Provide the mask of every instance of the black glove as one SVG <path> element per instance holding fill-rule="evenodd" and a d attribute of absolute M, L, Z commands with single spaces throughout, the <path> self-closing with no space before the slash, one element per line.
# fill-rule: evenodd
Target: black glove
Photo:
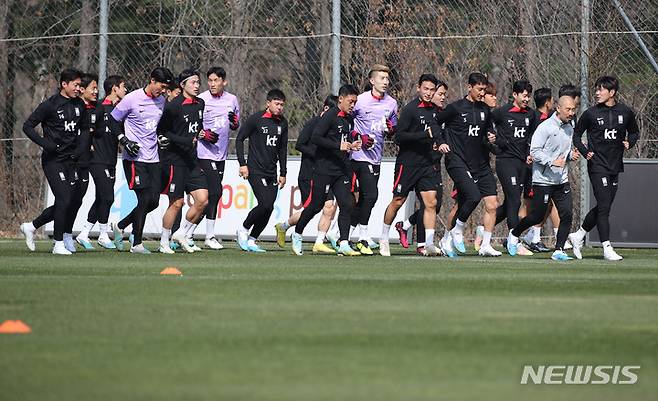
<path fill-rule="evenodd" d="M 231 130 L 237 130 L 239 127 L 239 120 L 238 115 L 235 114 L 234 111 L 229 111 L 228 114 L 229 126 Z"/>
<path fill-rule="evenodd" d="M 204 141 L 214 144 L 218 141 L 218 135 L 214 132 L 210 130 L 206 129 L 201 131 L 200 131 L 198 135 L 198 139 Z"/>
<path fill-rule="evenodd" d="M 140 147 L 140 145 L 136 142 L 129 139 L 124 135 L 119 140 L 120 143 L 128 153 L 129 155 L 133 157 L 137 157 L 139 153 Z"/>
<path fill-rule="evenodd" d="M 170 142 L 169 138 L 164 135 L 158 135 L 158 144 L 160 149 L 163 150 L 167 149 L 169 147 L 170 143 Z"/>
<path fill-rule="evenodd" d="M 371 149 L 373 146 L 375 141 L 374 138 L 367 134 L 360 134 L 360 139 L 362 143 L 362 148 L 366 150 Z"/>

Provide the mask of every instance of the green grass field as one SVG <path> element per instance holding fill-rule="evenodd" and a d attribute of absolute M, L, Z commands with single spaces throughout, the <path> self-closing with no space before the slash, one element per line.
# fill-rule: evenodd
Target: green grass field
<path fill-rule="evenodd" d="M 583 262 L 560 263 L 547 260 L 548 256 L 484 259 L 470 255 L 454 260 L 418 258 L 396 246 L 394 258 L 313 256 L 297 257 L 268 243 L 267 255 L 245 255 L 234 249 L 190 255 L 137 255 L 106 251 L 85 252 L 71 257 L 55 257 L 49 253 L 49 243 L 39 242 L 37 253 L 28 253 L 21 240 L 0 242 L 0 320 L 21 319 L 32 327 L 33 333 L 25 335 L 0 334 L 0 400 L 300 400 L 570 400 L 658 400 L 658 250 L 619 250 L 626 258 L 622 263 L 606 264 L 594 249 Z M 521 373 L 525 364 L 640 365 L 637 385 L 520 385 Z M 181 277 L 158 275 L 165 266 L 176 266 L 185 274 Z"/>

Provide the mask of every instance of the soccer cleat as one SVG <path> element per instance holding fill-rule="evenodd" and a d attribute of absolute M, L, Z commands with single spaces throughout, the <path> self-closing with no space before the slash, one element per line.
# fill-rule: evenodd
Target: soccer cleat
<path fill-rule="evenodd" d="M 175 251 L 179 249 L 181 249 L 180 248 L 179 244 L 173 241 L 170 241 L 169 245 L 171 249 Z"/>
<path fill-rule="evenodd" d="M 143 254 L 151 254 L 151 250 L 150 252 L 143 244 L 139 244 L 135 246 L 131 246 L 130 251 L 130 253 Z"/>
<path fill-rule="evenodd" d="M 135 245 L 134 244 L 134 235 L 135 234 L 131 233 L 130 232 L 128 240 L 131 246 Z"/>
<path fill-rule="evenodd" d="M 532 256 L 533 254 L 533 252 L 532 252 L 525 247 L 526 246 L 522 244 L 518 244 L 517 247 L 517 255 L 524 256 Z"/>
<path fill-rule="evenodd" d="M 295 232 L 291 235 L 292 245 L 292 250 L 294 254 L 299 256 L 303 255 L 302 235 Z M 315 247 L 314 245 L 313 251 L 315 252 Z"/>
<path fill-rule="evenodd" d="M 450 258 L 454 258 L 458 256 L 457 255 L 452 247 L 452 241 L 450 237 L 451 236 L 450 234 L 448 238 L 444 238 L 440 240 L 439 245 L 443 255 L 444 255 Z"/>
<path fill-rule="evenodd" d="M 329 232 L 326 236 L 327 240 L 329 240 L 333 249 L 337 251 L 338 249 L 338 236 L 334 233 Z"/>
<path fill-rule="evenodd" d="M 248 232 L 245 230 L 238 229 L 236 233 L 237 237 L 236 240 L 240 248 L 244 251 L 248 251 Z"/>
<path fill-rule="evenodd" d="M 113 239 L 115 246 L 116 250 L 122 251 L 124 250 L 123 239 L 123 230 L 119 228 L 117 223 L 113 221 L 110 225 L 110 226 L 113 232 Z"/>
<path fill-rule="evenodd" d="M 214 237 L 210 237 L 212 238 L 206 238 L 204 242 L 205 246 L 210 249 L 216 250 L 220 250 L 224 248 L 222 244 Z"/>
<path fill-rule="evenodd" d="M 98 237 L 97 243 L 103 248 L 108 249 L 116 249 L 114 242 L 112 242 L 109 238 L 105 232 Z"/>
<path fill-rule="evenodd" d="M 61 255 L 72 255 L 72 253 L 66 249 L 65 244 L 64 246 L 63 242 L 58 242 L 56 241 L 54 245 L 52 250 L 52 254 Z"/>
<path fill-rule="evenodd" d="M 426 244 L 425 249 L 426 256 L 432 257 L 437 255 L 438 254 L 437 249 L 433 243 L 429 244 Z"/>
<path fill-rule="evenodd" d="M 315 243 L 312 250 L 314 254 L 315 253 L 330 254 L 335 254 L 336 252 L 335 250 L 322 243 L 322 244 Z"/>
<path fill-rule="evenodd" d="M 569 234 L 568 238 L 570 241 L 572 245 L 573 253 L 576 258 L 580 260 L 582 259 L 582 255 L 583 237 L 577 232 Z M 566 245 L 565 243 L 565 247 L 566 249 Z"/>
<path fill-rule="evenodd" d="M 20 226 L 20 230 L 23 235 L 24 235 L 26 244 L 29 250 L 31 251 L 35 251 L 36 247 L 35 248 L 34 238 L 35 230 L 34 230 L 29 226 L 32 224 L 26 223 L 22 223 Z"/>
<path fill-rule="evenodd" d="M 286 231 L 283 227 L 281 223 L 277 223 L 276 225 L 275 223 L 276 239 L 277 245 L 282 248 L 286 247 L 285 246 L 286 238 Z"/>
<path fill-rule="evenodd" d="M 186 252 L 188 253 L 192 253 L 195 251 L 194 250 L 190 245 L 187 239 L 184 235 L 178 234 L 175 233 L 171 238 L 171 240 L 179 244 L 182 249 Z"/>
<path fill-rule="evenodd" d="M 427 256 L 427 252 L 424 246 L 421 246 L 416 248 L 416 253 L 420 256 Z"/>
<path fill-rule="evenodd" d="M 369 255 L 367 256 L 373 255 L 373 251 L 369 248 L 368 243 L 366 240 L 362 240 L 356 243 L 356 250 L 362 255 Z"/>
<path fill-rule="evenodd" d="M 604 259 L 608 261 L 619 261 L 624 259 L 621 255 L 617 254 L 615 250 L 611 247 L 604 247 Z"/>
<path fill-rule="evenodd" d="M 168 246 L 166 246 L 160 245 L 158 251 L 159 253 L 168 254 L 175 254 L 175 252 Z"/>
<path fill-rule="evenodd" d="M 573 246 L 569 240 L 567 239 L 565 242 L 564 249 L 566 250 L 573 249 Z"/>
<path fill-rule="evenodd" d="M 552 260 L 559 261 L 564 261 L 571 260 L 574 258 L 569 257 L 564 251 L 560 250 L 555 250 L 552 255 L 551 258 Z"/>
<path fill-rule="evenodd" d="M 94 248 L 89 239 L 90 238 L 83 238 L 79 235 L 77 236 L 76 237 L 76 242 L 82 246 L 85 250 L 93 250 Z"/>
<path fill-rule="evenodd" d="M 506 247 L 509 255 L 511 256 L 515 256 L 517 254 L 518 246 L 518 242 L 512 241 L 508 239 Z"/>
<path fill-rule="evenodd" d="M 493 248 L 491 245 L 487 245 L 489 246 L 484 246 L 479 248 L 478 255 L 480 256 L 484 256 L 497 257 L 502 255 L 502 253 Z"/>
<path fill-rule="evenodd" d="M 187 242 L 190 247 L 191 247 L 194 252 L 202 251 L 202 249 L 196 245 L 193 239 L 191 238 L 187 238 Z"/>
<path fill-rule="evenodd" d="M 267 251 L 256 244 L 254 243 L 250 243 L 252 244 L 248 244 L 247 252 L 260 253 L 264 253 Z"/>
<path fill-rule="evenodd" d="M 451 236 L 452 246 L 460 253 L 464 253 L 466 252 L 465 245 L 463 241 L 463 234 L 459 234 L 455 235 L 455 234 L 451 232 Z"/>
<path fill-rule="evenodd" d="M 480 225 L 479 224 L 476 228 L 476 234 L 474 242 L 474 249 L 479 252 L 483 238 L 484 232 L 484 227 Z"/>
<path fill-rule="evenodd" d="M 379 244 L 370 238 L 368 238 L 368 247 L 373 250 L 377 249 L 379 248 Z"/>
<path fill-rule="evenodd" d="M 362 253 L 356 251 L 349 246 L 349 243 L 341 243 L 337 252 L 338 254 L 346 256 L 360 256 L 361 254 Z"/>
<path fill-rule="evenodd" d="M 76 252 L 76 249 L 74 240 L 73 240 L 72 236 L 65 234 L 63 239 L 64 245 L 69 252 L 74 253 Z"/>
<path fill-rule="evenodd" d="M 380 245 L 379 252 L 381 256 L 391 256 L 389 245 L 389 241 L 387 240 L 380 240 Z"/>
<path fill-rule="evenodd" d="M 395 228 L 397 231 L 399 235 L 399 240 L 402 247 L 406 249 L 409 247 L 407 232 L 403 227 L 403 222 L 400 221 L 395 224 Z"/>

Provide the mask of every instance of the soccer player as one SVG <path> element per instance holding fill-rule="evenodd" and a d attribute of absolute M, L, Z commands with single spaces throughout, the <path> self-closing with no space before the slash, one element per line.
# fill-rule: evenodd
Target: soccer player
<path fill-rule="evenodd" d="M 540 88 L 535 90 L 533 95 L 534 99 L 536 116 L 537 122 L 540 123 L 547 119 L 552 113 L 554 108 L 554 103 L 551 88 Z M 522 239 L 528 249 L 532 252 L 549 252 L 550 250 L 541 240 L 541 232 L 543 222 L 530 228 L 527 233 Z M 532 164 L 528 164 L 527 168 L 523 191 L 523 202 L 518 217 L 522 218 L 526 216 L 530 207 L 532 196 Z M 552 202 L 549 208 L 553 217 L 552 210 Z M 554 224 L 555 227 L 560 224 Z"/>
<path fill-rule="evenodd" d="M 116 105 L 126 94 L 125 79 L 118 75 L 113 75 L 106 78 L 103 84 L 106 96 L 101 103 L 94 110 L 94 114 L 90 117 L 93 128 L 91 132 L 91 139 L 92 149 L 89 164 L 89 171 L 94 181 L 95 189 L 95 199 L 88 213 L 87 221 L 76 239 L 79 243 L 86 241 L 90 242 L 88 236 L 97 221 L 99 224 L 99 231 L 98 244 L 102 247 L 108 249 L 116 249 L 115 243 L 109 239 L 108 233 L 109 229 L 108 220 L 110 212 L 114 199 L 114 188 L 116 173 L 116 166 L 118 150 L 118 144 L 117 137 L 111 133 L 108 122 L 110 114 Z"/>
<path fill-rule="evenodd" d="M 52 254 L 65 255 L 70 255 L 76 250 L 72 237 L 67 237 L 67 243 L 64 242 L 64 236 L 68 223 L 68 210 L 71 204 L 73 192 L 71 188 L 76 185 L 75 168 L 75 155 L 77 135 L 81 125 L 84 108 L 84 102 L 79 98 L 82 73 L 78 70 L 69 68 L 62 71 L 59 78 L 59 92 L 41 103 L 32 113 L 25 122 L 23 126 L 23 133 L 43 149 L 41 158 L 43 170 L 49 185 L 55 197 L 54 205 L 47 208 L 33 221 L 21 224 L 20 229 L 25 236 L 27 248 L 31 251 L 35 251 L 34 236 L 37 229 L 50 221 L 54 221 L 54 237 L 55 243 L 52 250 Z M 39 135 L 35 129 L 40 124 L 42 128 L 43 136 Z"/>
<path fill-rule="evenodd" d="M 578 151 L 572 150 L 573 127 L 571 122 L 576 113 L 577 107 L 575 97 L 565 95 L 559 98 L 556 112 L 550 117 L 539 125 L 532 138 L 530 151 L 533 161 L 533 197 L 529 215 L 522 219 L 517 226 L 510 232 L 507 243 L 507 250 L 511 256 L 516 255 L 519 237 L 525 230 L 538 223 L 544 218 L 549 203 L 552 199 L 560 216 L 560 224 L 557 236 L 556 247 L 551 257 L 555 261 L 564 261 L 572 259 L 564 251 L 564 245 L 568 235 L 572 220 L 572 198 L 568 176 L 568 165 L 570 161 L 576 161 L 579 157 Z"/>
<path fill-rule="evenodd" d="M 529 152 L 529 148 L 532 135 L 538 124 L 536 112 L 528 107 L 532 91 L 532 86 L 527 80 L 515 81 L 512 88 L 513 101 L 494 110 L 492 114 L 497 136 L 496 144 L 502 150 L 496 157 L 496 172 L 504 193 L 504 202 L 498 208 L 496 214 L 496 225 L 506 219 L 509 230 L 515 228 L 519 222 L 519 213 L 527 168 L 532 162 Z M 532 255 L 531 251 L 527 250 L 523 245 L 519 245 L 516 252 L 520 255 Z"/>
<path fill-rule="evenodd" d="M 298 137 L 295 148 L 302 153 L 301 164 L 298 176 L 298 186 L 300 190 L 302 203 L 304 207 L 310 206 L 312 197 L 313 179 L 313 175 L 315 168 L 315 154 L 317 146 L 311 142 L 311 138 L 317 124 L 325 113 L 332 108 L 337 107 L 338 97 L 334 95 L 328 95 L 324 102 L 323 108 L 319 116 L 315 116 L 305 123 Z M 328 234 L 329 229 L 337 209 L 332 193 L 327 195 L 320 220 L 318 224 L 318 233 L 313 249 L 313 253 L 319 253 L 336 254 L 337 244 L 338 237 Z M 295 226 L 301 216 L 302 211 L 298 211 L 292 215 L 285 221 L 281 223 L 277 223 L 275 227 L 277 234 L 277 243 L 279 247 L 284 247 L 285 243 L 286 231 L 291 227 Z M 325 236 L 331 241 L 334 249 L 330 248 L 324 244 Z"/>
<path fill-rule="evenodd" d="M 198 72 L 192 69 L 186 69 L 181 72 L 178 78 L 181 94 L 165 105 L 162 116 L 157 127 L 158 139 L 161 146 L 160 155 L 164 186 L 161 193 L 169 197 L 169 205 L 163 216 L 163 227 L 160 243 L 159 252 L 167 254 L 175 253 L 169 246 L 170 238 L 188 253 L 194 252 L 187 238 L 189 232 L 193 233 L 197 223 L 203 218 L 203 214 L 208 202 L 208 194 L 206 178 L 198 163 L 196 146 L 198 142 L 217 143 L 218 137 L 215 132 L 203 128 L 204 100 L 197 97 L 200 85 L 200 77 Z M 192 196 L 193 202 L 178 230 L 172 234 L 171 230 L 177 215 L 182 210 L 185 192 Z"/>
<path fill-rule="evenodd" d="M 354 198 L 351 192 L 351 171 L 349 153 L 360 149 L 361 145 L 360 139 L 354 128 L 352 113 L 357 99 L 358 91 L 353 85 L 343 85 L 340 89 L 338 95 L 338 106 L 330 109 L 321 117 L 314 130 L 311 138 L 313 144 L 317 146 L 315 153 L 315 168 L 313 174 L 310 204 L 303 211 L 292 235 L 292 251 L 297 255 L 303 255 L 302 242 L 303 230 L 313 217 L 323 209 L 330 190 L 334 193 L 339 208 L 338 223 L 340 232 L 338 254 L 349 256 L 356 256 L 361 254 L 351 248 L 348 241 L 350 226 L 350 220 L 353 206 Z"/>
<path fill-rule="evenodd" d="M 618 188 L 618 175 L 624 171 L 623 160 L 624 151 L 634 146 L 639 136 L 639 131 L 633 110 L 624 104 L 617 101 L 617 96 L 619 89 L 619 81 L 613 76 L 601 76 L 595 83 L 596 96 L 597 104 L 586 110 L 577 122 L 574 133 L 573 142 L 581 154 L 585 156 L 588 162 L 588 171 L 597 205 L 588 212 L 581 226 L 577 232 L 571 234 L 569 238 L 573 246 L 573 253 L 578 259 L 582 259 L 581 249 L 583 245 L 586 234 L 597 226 L 605 260 L 614 261 L 623 260 L 622 256 L 616 253 L 609 240 L 610 232 L 609 214 Z M 587 144 L 582 143 L 582 136 L 583 132 L 587 132 Z"/>
<path fill-rule="evenodd" d="M 372 66 L 368 76 L 372 89 L 359 95 L 353 112 L 355 130 L 359 133 L 362 144 L 361 149 L 350 153 L 354 177 L 358 182 L 358 200 L 352 214 L 352 225 L 357 227 L 359 241 L 356 245 L 356 249 L 363 255 L 373 255 L 370 243 L 374 244 L 368 233 L 368 225 L 371 214 L 378 197 L 378 183 L 385 138 L 393 134 L 397 124 L 397 101 L 386 92 L 389 86 L 389 68 L 380 64 Z"/>
<path fill-rule="evenodd" d="M 419 200 L 420 206 L 408 219 L 403 222 L 396 222 L 395 227 L 399 234 L 400 238 L 400 242 L 403 248 L 408 248 L 409 242 L 407 233 L 410 228 L 415 225 L 417 234 L 417 244 L 416 253 L 422 256 L 426 256 L 425 245 L 425 229 L 423 221 L 424 211 L 424 206 L 420 192 L 416 190 L 417 199 Z M 442 153 L 438 152 L 437 144 L 434 144 L 435 151 L 432 153 L 434 165 L 434 169 L 439 179 L 439 187 L 437 191 L 437 201 L 436 212 L 438 216 L 442 203 L 442 192 L 443 186 L 442 184 L 440 163 L 442 158 Z M 447 94 L 448 87 L 446 83 L 440 80 L 438 80 L 437 89 L 431 101 L 437 106 L 439 111 L 444 108 Z"/>
<path fill-rule="evenodd" d="M 123 148 L 123 167 L 129 187 L 135 192 L 137 199 L 137 204 L 131 212 L 117 223 L 111 223 L 115 244 L 118 250 L 123 249 L 122 239 L 124 229 L 132 223 L 133 243 L 130 249 L 131 253 L 150 254 L 149 250 L 143 246 L 142 241 L 143 230 L 147 214 L 158 207 L 161 187 L 161 172 L 158 145 L 157 127 L 163 112 L 166 100 L 163 94 L 174 78 L 172 72 L 165 67 L 157 67 L 150 73 L 150 81 L 144 88 L 140 88 L 131 92 L 120 102 L 116 105 L 110 116 L 110 124 L 112 132 L 116 135 Z"/>
<path fill-rule="evenodd" d="M 85 104 L 85 110 L 83 114 L 83 122 L 79 131 L 76 146 L 76 172 L 78 179 L 73 189 L 73 196 L 69 211 L 68 225 L 65 235 L 72 235 L 73 226 L 78 212 L 81 206 L 89 184 L 89 166 L 91 158 L 91 138 L 95 129 L 95 120 L 96 116 L 95 112 L 98 93 L 98 75 L 87 73 L 83 73 L 81 79 L 81 98 Z M 81 233 L 76 237 L 76 241 L 86 250 L 90 250 L 94 249 L 88 237 L 89 232 L 83 227 Z"/>
<path fill-rule="evenodd" d="M 285 186 L 287 169 L 288 131 L 288 123 L 283 114 L 286 97 L 280 89 L 272 89 L 267 94 L 266 110 L 251 114 L 240 130 L 236 142 L 236 151 L 240 166 L 239 175 L 249 181 L 258 203 L 249 213 L 242 226 L 237 229 L 237 242 L 242 250 L 250 252 L 266 252 L 263 248 L 259 247 L 255 242 L 266 226 L 272 213 L 278 190 Z M 244 156 L 244 143 L 245 139 L 249 139 L 249 148 L 247 161 Z M 276 165 L 278 161 L 279 167 L 279 173 L 277 177 Z"/>
<path fill-rule="evenodd" d="M 223 249 L 223 245 L 215 238 L 215 223 L 217 216 L 218 205 L 223 191 L 222 181 L 224 175 L 225 163 L 228 153 L 230 132 L 239 129 L 240 108 L 237 97 L 225 90 L 228 82 L 225 69 L 221 67 L 212 67 L 207 72 L 207 80 L 209 89 L 198 96 L 205 102 L 203 128 L 216 133 L 218 137 L 217 142 L 200 141 L 197 145 L 197 154 L 201 168 L 205 174 L 208 191 L 208 204 L 205 211 L 206 223 L 205 246 L 216 250 Z"/>
<path fill-rule="evenodd" d="M 390 257 L 389 234 L 391 225 L 398 211 L 405 201 L 410 191 L 416 189 L 420 194 L 424 207 L 423 220 L 425 228 L 425 250 L 427 256 L 435 256 L 437 251 L 434 245 L 434 237 L 436 218 L 437 192 L 439 188 L 440 175 L 434 168 L 434 153 L 439 145 L 444 145 L 440 126 L 436 120 L 439 110 L 432 100 L 437 89 L 439 81 L 433 74 L 424 74 L 419 77 L 417 88 L 418 96 L 407 104 L 401 111 L 398 125 L 395 134 L 395 139 L 399 147 L 395 168 L 395 179 L 393 187 L 393 197 L 385 212 L 382 233 L 380 240 L 380 255 Z"/>
<path fill-rule="evenodd" d="M 438 116 L 438 123 L 445 123 L 446 144 L 442 145 L 442 151 L 446 152 L 446 168 L 458 192 L 458 209 L 454 220 L 449 222 L 450 234 L 441 241 L 445 255 L 453 253 L 453 246 L 460 252 L 465 252 L 463 233 L 466 222 L 481 200 L 483 200 L 485 207 L 483 239 L 478 254 L 482 256 L 498 256 L 502 254 L 491 246 L 491 236 L 495 223 L 496 211 L 498 204 L 496 197 L 496 181 L 489 163 L 489 153 L 495 150 L 493 146 L 497 136 L 493 133 L 493 126 L 489 108 L 483 101 L 488 81 L 486 76 L 478 72 L 468 75 L 468 93 L 466 97 L 450 104 Z"/>

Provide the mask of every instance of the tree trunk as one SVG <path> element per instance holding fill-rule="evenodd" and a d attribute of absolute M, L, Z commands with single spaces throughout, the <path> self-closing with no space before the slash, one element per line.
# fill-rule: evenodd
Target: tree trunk
<path fill-rule="evenodd" d="M 85 72 L 89 72 L 91 68 L 96 68 L 93 57 L 94 53 L 94 45 L 96 38 L 93 36 L 81 36 L 78 55 L 78 65 L 81 70 Z M 80 34 L 90 34 L 94 32 L 96 18 L 95 17 L 94 3 L 90 0 L 82 0 L 82 6 L 80 16 Z"/>

